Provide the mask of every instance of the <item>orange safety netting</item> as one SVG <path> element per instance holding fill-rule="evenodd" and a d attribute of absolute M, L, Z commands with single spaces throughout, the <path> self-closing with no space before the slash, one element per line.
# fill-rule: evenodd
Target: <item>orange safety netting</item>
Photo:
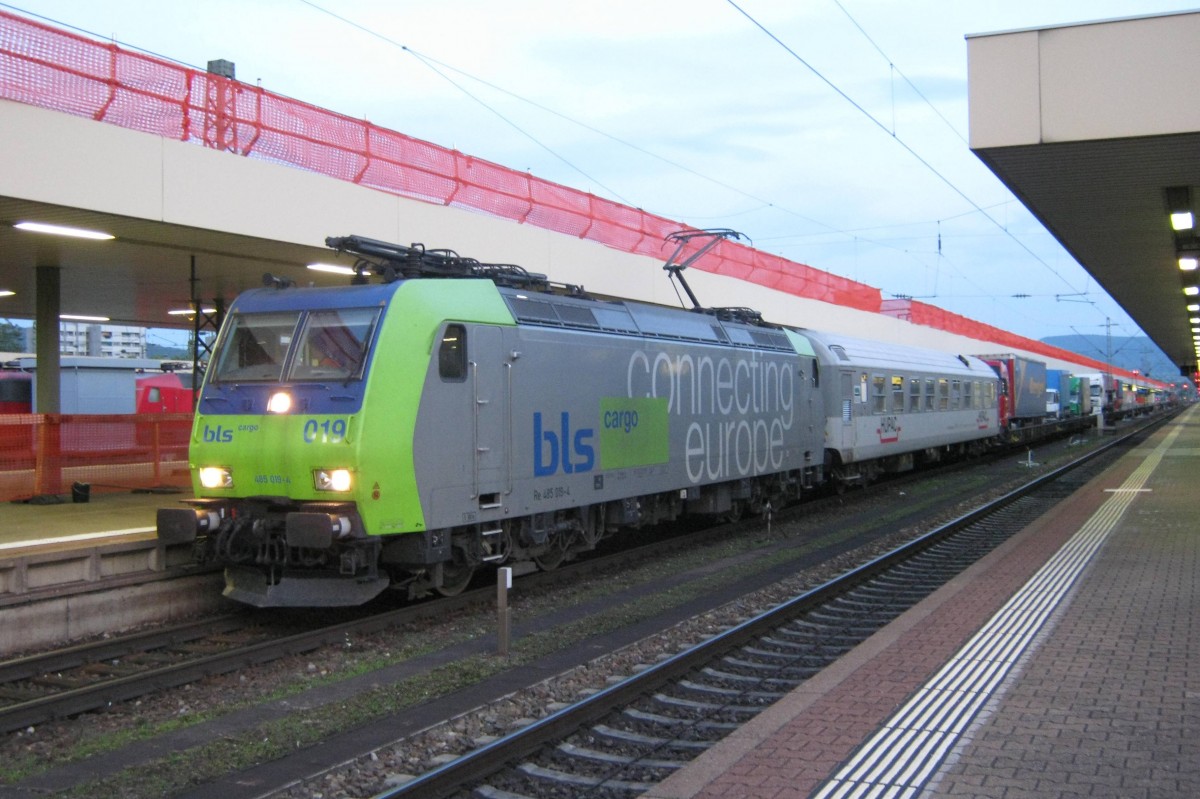
<path fill-rule="evenodd" d="M 71 493 L 75 483 L 84 484 L 93 490 L 126 490 L 168 487 L 190 488 L 187 454 L 192 426 L 192 413 L 144 415 L 124 414 L 86 415 L 38 414 L 0 414 L 0 502 Z"/>
<path fill-rule="evenodd" d="M 0 12 L 0 97 L 102 121 L 119 126 L 316 172 L 406 197 L 473 210 L 594 241 L 627 252 L 662 258 L 663 238 L 684 225 L 421 140 L 248 85 Z M 794 294 L 873 312 L 879 310 L 879 290 L 734 243 L 726 243 L 697 262 L 697 268 L 754 282 Z"/>

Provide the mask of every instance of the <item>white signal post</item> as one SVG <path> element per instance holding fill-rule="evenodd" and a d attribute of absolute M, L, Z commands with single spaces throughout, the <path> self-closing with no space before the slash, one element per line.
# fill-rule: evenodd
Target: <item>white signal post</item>
<path fill-rule="evenodd" d="M 508 591 L 512 585 L 512 567 L 502 567 L 497 570 L 498 635 L 498 655 L 503 656 L 509 655 L 510 631 L 510 612 L 508 606 Z"/>

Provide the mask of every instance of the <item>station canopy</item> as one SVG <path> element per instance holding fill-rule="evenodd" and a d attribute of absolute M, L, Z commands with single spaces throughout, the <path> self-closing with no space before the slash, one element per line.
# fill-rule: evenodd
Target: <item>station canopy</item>
<path fill-rule="evenodd" d="M 1169 357 L 1189 376 L 1196 372 L 1197 350 L 1192 320 L 1200 316 L 1186 306 L 1200 304 L 1200 296 L 1185 296 L 1184 289 L 1200 283 L 1194 258 L 1200 254 L 1194 221 L 1200 174 L 1200 76 L 1195 67 L 1194 44 L 1200 40 L 1200 13 L 1184 13 L 970 36 L 968 46 L 971 148 Z M 1192 212 L 1193 228 L 1174 229 L 1171 213 Z"/>

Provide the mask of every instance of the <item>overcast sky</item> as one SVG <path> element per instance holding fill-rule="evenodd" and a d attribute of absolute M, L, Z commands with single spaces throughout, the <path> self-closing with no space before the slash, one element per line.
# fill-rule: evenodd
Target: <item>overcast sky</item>
<path fill-rule="evenodd" d="M 541 0 L 228 0 L 180 3 L 157 0 L 18 0 L 1 5 L 201 68 L 212 58 L 232 60 L 242 81 L 627 204 L 697 227 L 729 227 L 745 233 L 755 247 L 881 288 L 885 296 L 907 295 L 1032 338 L 1077 333 L 1102 335 L 1107 317 L 1115 321 L 1114 336 L 1140 333 L 1133 323 L 968 149 L 966 35 L 1183 10 L 1195 5 L 1165 0 L 1030 1 L 1026 0 L 607 0 L 589 3 Z M 424 243 L 454 249 L 453 241 Z"/>

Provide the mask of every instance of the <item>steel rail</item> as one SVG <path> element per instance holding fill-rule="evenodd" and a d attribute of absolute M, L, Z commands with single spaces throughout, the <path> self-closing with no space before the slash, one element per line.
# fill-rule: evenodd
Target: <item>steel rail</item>
<path fill-rule="evenodd" d="M 44 674 L 77 668 L 92 663 L 122 658 L 134 653 L 181 644 L 208 636 L 245 628 L 247 614 L 235 613 L 197 621 L 72 646 L 0 662 L 0 685 L 30 679 Z M 0 717 L 4 710 L 0 706 Z"/>

